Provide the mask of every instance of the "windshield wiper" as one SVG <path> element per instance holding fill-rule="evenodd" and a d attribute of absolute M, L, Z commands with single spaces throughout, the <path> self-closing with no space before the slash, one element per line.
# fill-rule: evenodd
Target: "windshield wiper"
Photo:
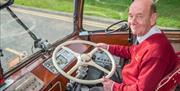
<path fill-rule="evenodd" d="M 3 51 L 0 47 L 0 57 L 3 57 Z"/>
<path fill-rule="evenodd" d="M 44 40 L 40 38 L 37 38 L 37 36 L 23 23 L 12 10 L 8 7 L 6 7 L 6 8 L 12 17 L 24 28 L 34 41 L 34 46 L 35 48 L 39 48 L 44 51 L 48 51 L 50 49 L 51 45 L 48 41 L 49 40 Z"/>

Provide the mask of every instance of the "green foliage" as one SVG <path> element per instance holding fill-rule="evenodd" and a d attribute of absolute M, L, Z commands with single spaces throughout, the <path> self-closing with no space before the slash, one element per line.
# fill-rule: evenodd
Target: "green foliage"
<path fill-rule="evenodd" d="M 84 11 L 85 15 L 91 15 L 103 17 L 117 19 L 127 19 L 128 8 L 131 2 L 131 0 L 85 0 L 85 6 Z M 179 0 L 159 0 L 158 4 L 157 2 L 157 7 L 159 18 L 157 22 L 158 25 L 164 27 L 173 27 L 180 28 L 180 4 Z M 48 9 L 53 10 L 68 12 L 73 12 L 73 0 L 15 0 L 15 3 L 18 4 L 22 5 L 35 7 Z"/>
<path fill-rule="evenodd" d="M 15 0 L 15 3 L 21 5 L 34 7 L 46 9 L 59 11 L 72 12 L 73 12 L 73 0 Z"/>
<path fill-rule="evenodd" d="M 158 25 L 162 26 L 171 27 L 175 27 L 180 28 L 180 4 L 179 0 L 159 0 L 159 2 L 157 4 L 157 8 L 159 17 L 158 21 Z"/>
<path fill-rule="evenodd" d="M 131 3 L 130 0 L 86 0 L 85 3 L 85 14 L 92 15 L 100 16 L 109 18 L 120 19 L 127 19 L 127 15 L 128 7 L 130 4 Z"/>

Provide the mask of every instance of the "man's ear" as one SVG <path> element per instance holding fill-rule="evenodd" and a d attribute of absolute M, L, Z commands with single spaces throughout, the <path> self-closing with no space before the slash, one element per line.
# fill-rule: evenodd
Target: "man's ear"
<path fill-rule="evenodd" d="M 157 16 L 158 18 L 157 13 L 153 13 L 151 16 L 150 23 L 151 21 L 151 26 L 155 25 L 156 24 Z"/>

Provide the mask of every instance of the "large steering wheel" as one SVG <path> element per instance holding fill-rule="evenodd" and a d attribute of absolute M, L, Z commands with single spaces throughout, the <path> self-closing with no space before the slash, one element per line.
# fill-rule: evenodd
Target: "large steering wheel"
<path fill-rule="evenodd" d="M 56 47 L 53 53 L 52 58 L 53 63 L 56 69 L 64 76 L 69 79 L 82 84 L 94 84 L 101 83 L 103 80 L 103 78 L 98 79 L 94 80 L 85 80 L 81 79 L 71 76 L 72 73 L 78 69 L 78 67 L 83 66 L 92 66 L 106 73 L 107 73 L 106 78 L 109 78 L 114 74 L 116 67 L 114 59 L 110 53 L 106 50 L 101 48 L 97 48 L 95 43 L 87 41 L 81 40 L 71 40 L 73 41 L 68 41 L 63 43 Z M 66 73 L 64 70 L 59 67 L 56 61 L 56 56 L 58 52 L 61 49 L 63 49 L 67 51 L 72 53 L 77 59 L 77 61 L 75 65 Z M 110 71 L 104 68 L 97 64 L 92 60 L 92 55 L 99 49 L 103 51 L 109 56 L 111 63 L 112 67 Z M 96 47 L 88 53 L 81 53 L 81 54 L 74 51 L 67 47 L 64 47 L 70 44 L 76 44 L 78 43 L 82 44 L 86 44 Z"/>
<path fill-rule="evenodd" d="M 105 33 L 109 34 L 117 31 L 125 31 L 129 30 L 129 28 L 128 24 L 126 20 L 123 20 L 116 22 L 112 24 L 105 29 Z"/>

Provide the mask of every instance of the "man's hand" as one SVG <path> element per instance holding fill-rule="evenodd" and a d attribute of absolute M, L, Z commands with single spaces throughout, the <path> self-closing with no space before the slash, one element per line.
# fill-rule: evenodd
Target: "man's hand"
<path fill-rule="evenodd" d="M 113 91 L 113 89 L 114 81 L 111 80 L 107 78 L 103 77 L 103 82 L 102 82 L 104 90 L 105 91 Z"/>
<path fill-rule="evenodd" d="M 99 43 L 98 42 L 97 47 L 102 48 L 108 50 L 108 44 L 103 43 Z"/>

